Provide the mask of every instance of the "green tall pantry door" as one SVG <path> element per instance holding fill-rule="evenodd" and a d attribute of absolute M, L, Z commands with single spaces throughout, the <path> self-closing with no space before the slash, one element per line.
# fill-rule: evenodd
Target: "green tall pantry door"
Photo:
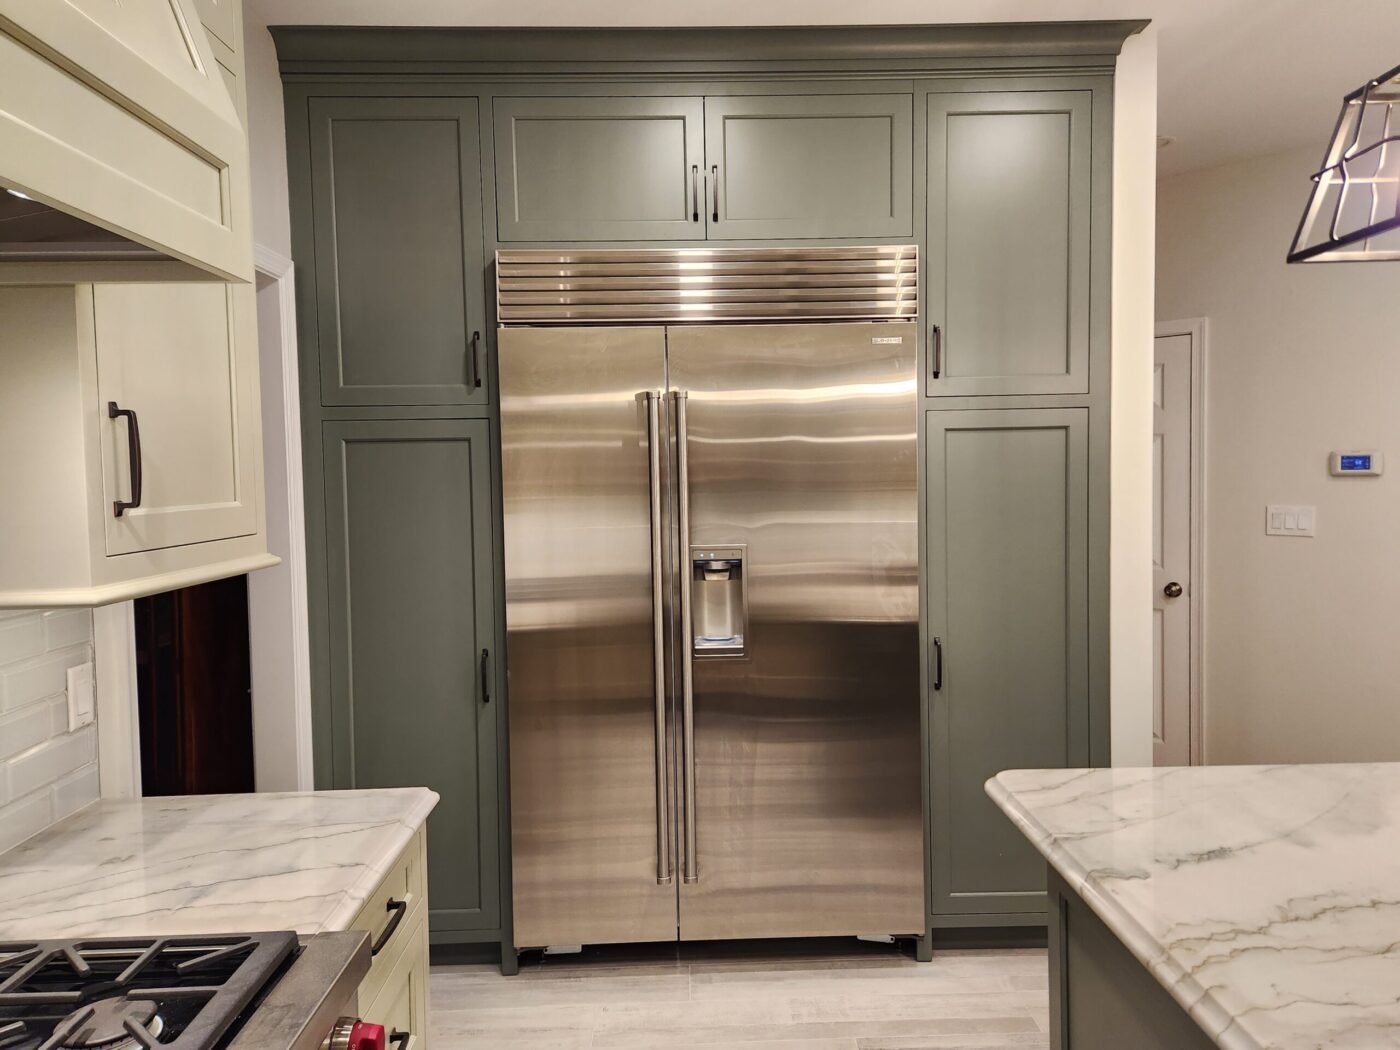
<path fill-rule="evenodd" d="M 1084 766 L 1090 762 L 1088 409 L 947 410 L 926 412 L 927 633 L 929 640 L 932 911 L 948 925 L 977 925 L 975 917 L 1026 914 L 1026 925 L 1042 921 L 1046 905 L 1044 860 L 984 794 L 985 780 L 1005 769 Z"/>
<path fill-rule="evenodd" d="M 426 785 L 442 795 L 428 822 L 431 925 L 435 933 L 499 927 L 496 736 L 499 700 L 488 421 L 482 419 L 329 421 L 323 424 L 330 639 L 333 781 L 337 789 Z"/>

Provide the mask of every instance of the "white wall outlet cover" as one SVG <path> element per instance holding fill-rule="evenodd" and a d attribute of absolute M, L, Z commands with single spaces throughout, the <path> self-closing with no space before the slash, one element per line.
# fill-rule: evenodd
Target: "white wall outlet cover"
<path fill-rule="evenodd" d="M 1316 536 L 1317 507 L 1309 505 L 1268 505 L 1266 509 L 1266 535 L 1312 537 Z"/>
<path fill-rule="evenodd" d="M 94 663 L 90 661 L 67 669 L 67 687 L 68 727 L 70 732 L 93 722 L 95 718 Z"/>

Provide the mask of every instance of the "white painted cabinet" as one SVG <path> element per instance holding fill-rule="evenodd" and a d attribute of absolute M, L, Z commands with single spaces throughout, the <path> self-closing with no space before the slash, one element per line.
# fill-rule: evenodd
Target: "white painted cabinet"
<path fill-rule="evenodd" d="M 239 346 L 255 346 L 254 337 L 242 329 L 256 321 L 238 309 L 247 300 L 226 286 L 102 285 L 93 287 L 93 341 L 97 367 L 96 407 L 99 411 L 104 502 L 122 511 L 103 515 L 106 555 L 119 555 L 249 535 L 258 530 L 257 418 L 248 412 L 256 402 L 257 362 L 240 357 Z"/>
<path fill-rule="evenodd" d="M 427 832 L 420 828 L 350 926 L 370 933 L 373 952 L 370 971 L 358 989 L 359 1014 L 365 1021 L 383 1025 L 395 1050 L 429 1050 L 428 1000 L 429 956 L 427 886 Z"/>
<path fill-rule="evenodd" d="M 0 416 L 8 450 L 0 459 L 0 521 L 0 607 L 100 605 L 236 574 L 277 563 L 267 552 L 262 500 L 260 417 L 253 304 L 247 289 L 192 285 L 0 287 Z M 110 415 L 109 403 L 136 417 Z"/>
<path fill-rule="evenodd" d="M 0 281 L 161 280 L 173 276 L 245 282 L 252 280 L 246 133 L 210 40 L 238 36 L 238 0 L 200 0 L 214 35 L 206 35 L 189 0 L 0 0 L 0 186 L 20 190 L 34 200 L 154 250 L 152 260 L 113 262 L 98 275 L 89 263 L 34 260 L 30 251 L 0 251 Z M 241 50 L 241 40 L 223 40 L 229 49 Z"/>
<path fill-rule="evenodd" d="M 0 607 L 100 605 L 267 567 L 278 560 L 267 552 L 264 514 L 255 294 L 250 283 L 0 285 L 0 435 L 4 441 L 0 475 Z M 241 56 L 218 37 L 198 35 L 199 53 L 208 58 L 231 112 L 244 112 Z M 199 5 L 236 44 L 242 35 L 238 0 L 201 0 Z M 246 213 L 232 227 L 251 253 L 251 232 Z M 0 0 L 0 36 L 4 33 L 6 0 Z"/>

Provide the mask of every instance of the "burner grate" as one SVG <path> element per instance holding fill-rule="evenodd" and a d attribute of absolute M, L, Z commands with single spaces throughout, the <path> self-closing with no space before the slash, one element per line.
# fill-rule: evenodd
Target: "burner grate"
<path fill-rule="evenodd" d="M 0 944 L 0 1050 L 61 1050 L 70 1046 L 111 1045 L 110 1041 L 89 1042 L 100 1015 L 105 1023 L 114 1018 L 126 1046 L 148 1050 L 213 1050 L 297 949 L 296 934 L 288 932 L 154 938 L 58 940 Z M 136 1010 L 135 1005 L 153 1004 L 154 1009 Z M 133 1006 L 113 1008 L 123 1001 Z"/>

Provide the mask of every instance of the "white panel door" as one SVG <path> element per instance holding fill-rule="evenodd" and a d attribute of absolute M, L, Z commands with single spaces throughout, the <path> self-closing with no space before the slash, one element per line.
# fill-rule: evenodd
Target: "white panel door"
<path fill-rule="evenodd" d="M 1154 765 L 1187 765 L 1191 762 L 1190 735 L 1191 600 L 1192 443 L 1191 392 L 1192 336 L 1183 334 L 1155 338 L 1154 411 L 1153 621 L 1154 625 Z"/>
<path fill-rule="evenodd" d="M 256 531 L 259 478 L 256 435 L 256 362 L 239 353 L 239 336 L 252 346 L 253 333 L 242 334 L 238 326 L 252 323 L 238 298 L 253 294 L 245 287 L 175 283 L 159 285 L 96 285 L 93 293 L 98 393 L 102 452 L 106 553 L 110 556 L 251 534 Z M 140 504 L 114 513 L 115 502 L 135 503 L 137 479 L 131 468 L 140 462 Z M 136 414 L 136 429 L 128 416 L 108 416 L 108 403 Z M 139 457 L 132 443 L 139 432 Z"/>

